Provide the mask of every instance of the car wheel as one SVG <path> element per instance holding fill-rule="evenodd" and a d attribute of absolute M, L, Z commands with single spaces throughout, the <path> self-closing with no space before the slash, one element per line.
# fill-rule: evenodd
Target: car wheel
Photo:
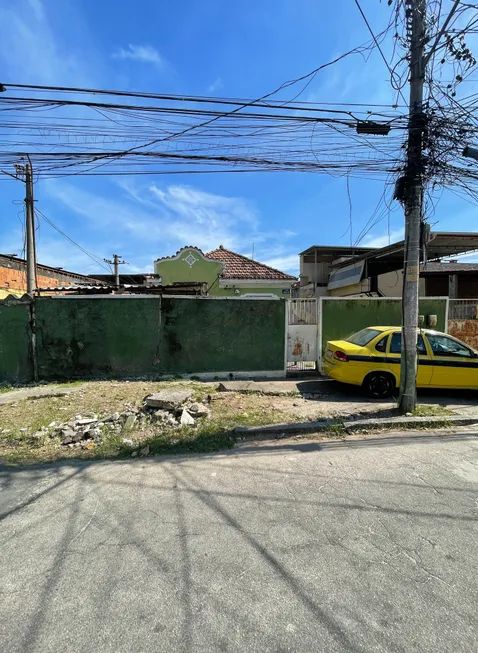
<path fill-rule="evenodd" d="M 364 387 L 370 396 L 376 398 L 385 398 L 391 395 L 395 386 L 395 381 L 393 376 L 384 372 L 376 372 L 368 375 L 364 381 Z"/>

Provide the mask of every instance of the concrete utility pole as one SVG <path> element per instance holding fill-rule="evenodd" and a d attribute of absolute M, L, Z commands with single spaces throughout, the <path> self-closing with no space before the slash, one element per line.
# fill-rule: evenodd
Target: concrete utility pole
<path fill-rule="evenodd" d="M 119 282 L 119 265 L 123 264 L 127 264 L 126 263 L 125 261 L 120 261 L 121 256 L 116 254 L 113 254 L 113 261 L 108 260 L 104 259 L 105 262 L 111 265 L 114 265 L 114 269 L 115 283 L 116 288 L 119 288 L 120 283 Z"/>
<path fill-rule="evenodd" d="M 25 166 L 25 173 L 26 195 L 25 199 L 26 211 L 26 246 L 27 268 L 27 293 L 32 295 L 36 287 L 36 262 L 35 239 L 34 212 L 33 179 L 32 166 L 29 159 Z"/>
<path fill-rule="evenodd" d="M 399 407 L 402 413 L 413 411 L 416 406 L 416 380 L 418 356 L 417 351 L 417 334 L 419 307 L 419 283 L 420 239 L 423 210 L 423 159 L 422 155 L 423 139 L 426 117 L 423 111 L 423 95 L 425 68 L 424 63 L 426 0 L 406 0 L 406 19 L 410 32 L 410 87 L 409 130 L 407 150 L 407 165 L 405 175 L 405 230 L 402 328 L 401 381 Z"/>

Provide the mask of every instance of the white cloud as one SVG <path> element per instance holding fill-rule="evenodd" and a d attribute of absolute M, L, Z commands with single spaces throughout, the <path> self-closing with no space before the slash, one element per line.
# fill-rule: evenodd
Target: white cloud
<path fill-rule="evenodd" d="M 222 78 L 218 77 L 217 77 L 212 84 L 210 84 L 208 88 L 208 92 L 213 93 L 223 88 L 224 84 Z"/>
<path fill-rule="evenodd" d="M 384 247 L 395 242 L 403 240 L 404 236 L 404 232 L 403 228 L 391 231 L 389 236 L 388 232 L 380 235 L 371 235 L 363 240 L 360 244 L 361 247 L 378 247 L 376 248 Z"/>
<path fill-rule="evenodd" d="M 19 0 L 10 6 L 3 4 L 0 10 L 0 23 L 3 27 L 0 43 L 0 60 L 2 64 L 2 70 L 6 71 L 8 78 L 25 83 L 31 82 L 55 85 L 60 84 L 69 84 L 74 78 L 76 85 L 91 86 L 91 80 L 73 47 L 67 40 L 63 44 L 55 35 L 51 26 L 43 3 L 39 0 Z"/>
<path fill-rule="evenodd" d="M 113 54 L 113 58 L 126 60 L 126 59 L 148 63 L 152 64 L 161 69 L 165 68 L 166 62 L 155 48 L 149 45 L 137 45 L 129 44 L 127 48 L 121 48 Z"/>
<path fill-rule="evenodd" d="M 202 249 L 207 251 L 215 248 L 222 244 L 228 248 L 240 247 L 244 236 L 249 233 L 255 233 L 258 228 L 258 220 L 254 208 L 243 198 L 232 198 L 206 192 L 187 186 L 172 185 L 163 190 L 152 184 L 148 190 L 158 200 L 160 205 L 168 211 L 169 215 L 167 230 L 170 235 L 174 235 L 181 244 L 195 244 Z"/>
<path fill-rule="evenodd" d="M 284 272 L 287 272 L 296 276 L 298 276 L 299 272 L 299 256 L 296 252 L 296 254 L 286 254 L 282 256 L 278 256 L 270 259 L 262 260 L 261 258 L 260 262 Z"/>
<path fill-rule="evenodd" d="M 254 242 L 257 260 L 280 261 L 279 269 L 297 269 L 297 256 L 291 256 L 292 245 L 287 251 L 282 244 L 287 239 L 284 232 L 269 233 L 262 230 L 258 213 L 254 206 L 244 198 L 226 196 L 208 192 L 186 185 L 170 185 L 162 187 L 153 184 L 148 187 L 136 185 L 133 180 L 121 180 L 114 185 L 118 190 L 115 196 L 99 196 L 65 180 L 51 180 L 45 184 L 49 196 L 59 205 L 83 218 L 84 237 L 82 243 L 95 242 L 85 246 L 101 256 L 107 256 L 116 248 L 134 268 L 151 269 L 153 260 L 161 256 L 173 255 L 181 246 L 194 245 L 207 252 L 221 245 L 250 256 Z M 285 255 L 290 255 L 290 259 L 283 265 Z M 107 242 L 108 251 L 104 250 Z"/>

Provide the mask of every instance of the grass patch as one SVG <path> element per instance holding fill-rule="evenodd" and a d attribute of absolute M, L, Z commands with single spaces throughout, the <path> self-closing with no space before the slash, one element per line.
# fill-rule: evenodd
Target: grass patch
<path fill-rule="evenodd" d="M 449 415 L 454 415 L 454 412 L 440 405 L 433 405 L 424 404 L 416 407 L 414 411 L 412 411 L 412 416 L 419 417 L 437 417 Z"/>
<path fill-rule="evenodd" d="M 329 434 L 336 435 L 343 435 L 344 433 L 344 424 L 341 422 L 337 422 L 326 429 L 326 430 Z"/>
<path fill-rule="evenodd" d="M 1 384 L 3 385 L 0 385 L 0 394 L 9 392 L 15 389 L 13 386 L 5 384 Z"/>

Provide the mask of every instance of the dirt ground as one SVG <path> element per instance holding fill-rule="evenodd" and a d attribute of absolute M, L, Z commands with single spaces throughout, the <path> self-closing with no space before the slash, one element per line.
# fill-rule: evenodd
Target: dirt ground
<path fill-rule="evenodd" d="M 125 436 L 139 446 L 149 443 L 152 453 L 176 453 L 211 450 L 233 446 L 232 432 L 235 426 L 249 426 L 314 421 L 326 418 L 345 420 L 372 417 L 387 417 L 396 414 L 396 404 L 392 401 L 377 402 L 368 399 L 355 389 L 349 389 L 327 382 L 318 386 L 318 391 L 310 393 L 307 384 L 284 382 L 252 385 L 253 390 L 242 392 L 218 392 L 219 384 L 185 380 L 157 382 L 141 381 L 95 381 L 54 386 L 70 390 L 66 395 L 15 400 L 16 392 L 12 390 L 13 403 L 0 404 L 0 460 L 13 463 L 52 460 L 62 457 L 102 457 L 128 455 L 122 443 Z M 102 417 L 124 410 L 131 406 L 141 406 L 145 396 L 162 388 L 191 388 L 195 402 L 209 398 L 210 417 L 200 421 L 195 427 L 166 429 L 162 426 L 150 424 L 119 434 L 105 434 L 101 444 L 85 450 L 70 450 L 51 437 L 52 423 L 64 423 L 81 414 L 93 412 Z M 439 395 L 420 397 L 421 405 L 417 414 L 429 415 L 466 414 L 478 412 L 475 397 L 449 396 Z M 34 440 L 32 436 L 43 427 L 51 427 L 43 438 Z M 9 392 L 1 392 L 2 401 L 8 400 Z M 26 394 L 36 391 L 27 389 Z"/>

